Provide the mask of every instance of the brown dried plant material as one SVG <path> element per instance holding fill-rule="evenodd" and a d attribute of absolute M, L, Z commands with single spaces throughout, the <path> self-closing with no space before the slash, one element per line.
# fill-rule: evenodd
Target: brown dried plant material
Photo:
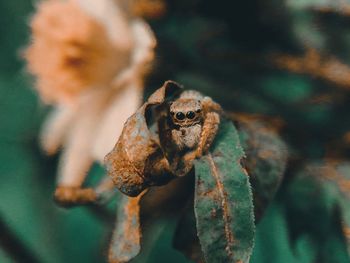
<path fill-rule="evenodd" d="M 314 3 L 311 2 L 308 7 L 312 10 L 322 13 L 336 13 L 343 16 L 349 16 L 350 14 L 350 5 L 347 1 L 341 0 L 328 0 L 324 1 L 321 1 Z"/>
<path fill-rule="evenodd" d="M 344 220 L 342 223 L 342 228 L 344 236 L 348 245 L 348 253 L 350 253 L 350 226 L 348 226 L 348 225 L 344 223 Z"/>
<path fill-rule="evenodd" d="M 271 60 L 273 64 L 280 68 L 299 74 L 307 74 L 312 76 L 329 82 L 338 86 L 342 88 L 349 89 L 350 87 L 350 67 L 333 57 L 323 57 L 314 49 L 310 49 L 302 56 L 296 56 L 279 54 L 271 56 Z"/>
<path fill-rule="evenodd" d="M 37 76 L 37 82 L 36 86 L 42 99 L 47 103 L 68 102 L 74 99 L 83 91 L 90 88 L 104 86 L 110 82 L 128 59 L 128 50 L 122 49 L 113 43 L 108 34 L 104 26 L 98 21 L 83 11 L 75 2 L 65 1 L 67 2 L 51 0 L 40 3 L 38 7 L 38 11 L 33 18 L 31 23 L 32 33 L 32 43 L 25 52 L 25 56 L 28 62 L 28 69 L 32 74 Z"/>
<path fill-rule="evenodd" d="M 309 11 L 309 10 L 322 13 L 335 13 L 339 15 L 347 16 L 350 15 L 350 3 L 346 0 L 336 0 L 306 1 L 302 1 L 286 0 L 286 4 L 289 8 L 294 9 L 298 11 L 302 10 L 303 11 Z"/>
<path fill-rule="evenodd" d="M 165 15 L 166 9 L 166 5 L 164 0 L 134 0 L 133 7 L 133 13 L 137 16 L 146 17 L 144 18 L 158 19 Z"/>
<path fill-rule="evenodd" d="M 62 206 L 67 206 L 69 207 L 72 203 L 77 204 L 88 204 L 96 201 L 97 200 L 97 196 L 95 192 L 92 188 L 86 188 L 84 189 L 72 187 L 58 187 L 55 192 L 55 200 Z"/>
<path fill-rule="evenodd" d="M 345 133 L 343 137 L 344 141 L 346 144 L 350 145 L 350 132 L 349 131 Z"/>
<path fill-rule="evenodd" d="M 345 16 L 350 16 L 350 5 L 345 3 L 338 8 L 334 8 L 329 6 L 317 7 L 311 8 L 314 10 L 323 13 L 336 13 Z"/>
<path fill-rule="evenodd" d="M 149 186 L 157 183 L 157 180 L 151 180 L 151 178 L 158 177 L 162 183 L 162 180 L 168 181 L 172 175 L 167 168 L 169 165 L 165 159 L 156 134 L 149 129 L 148 124 L 150 120 L 145 119 L 151 114 L 152 108 L 161 107 L 165 100 L 175 93 L 179 91 L 180 87 L 173 82 L 166 82 L 163 86 L 152 95 L 148 100 L 135 114 L 131 116 L 125 124 L 123 131 L 115 147 L 105 158 L 105 162 L 107 170 L 117 188 L 129 196 L 136 196 Z"/>
<path fill-rule="evenodd" d="M 309 168 L 309 171 L 318 176 L 320 180 L 325 180 L 331 183 L 335 183 L 339 189 L 342 194 L 348 198 L 350 197 L 350 180 L 346 173 L 345 175 L 343 170 L 341 170 L 343 163 L 342 161 L 333 159 L 328 159 L 324 162 L 326 163 L 325 165 L 321 167 L 317 167 L 317 166 Z"/>
<path fill-rule="evenodd" d="M 150 189 L 143 192 L 138 197 L 129 197 L 125 195 L 121 195 L 118 204 L 116 219 L 116 223 L 109 251 L 109 262 L 128 262 L 138 255 L 141 249 L 142 243 L 145 243 L 147 239 L 143 241 L 143 231 L 148 228 L 152 229 L 152 225 L 157 224 L 159 218 L 164 218 L 164 216 L 172 216 L 182 210 L 185 206 L 189 198 L 193 193 L 193 176 L 187 176 L 170 182 L 166 185 Z"/>
<path fill-rule="evenodd" d="M 117 263 L 128 262 L 133 258 L 140 252 L 141 248 L 141 236 L 140 213 L 140 201 L 142 197 L 142 194 L 137 197 L 132 197 L 122 196 L 119 202 L 119 207 L 117 215 L 117 220 L 111 243 L 109 251 L 109 263 Z"/>
<path fill-rule="evenodd" d="M 121 136 L 114 149 L 106 156 L 105 161 L 109 174 L 118 188 L 124 193 L 134 197 L 147 187 L 154 185 L 163 185 L 175 176 L 183 176 L 189 173 L 193 166 L 193 161 L 207 152 L 217 132 L 220 120 L 221 107 L 210 99 L 194 91 L 185 91 L 179 94 L 181 87 L 173 81 L 167 81 L 160 89 L 156 91 L 140 109 L 126 122 Z"/>

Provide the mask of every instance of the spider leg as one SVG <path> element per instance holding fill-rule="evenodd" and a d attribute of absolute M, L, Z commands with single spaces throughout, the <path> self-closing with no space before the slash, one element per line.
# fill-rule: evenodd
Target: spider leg
<path fill-rule="evenodd" d="M 209 112 L 205 115 L 205 119 L 204 121 L 200 140 L 197 149 L 196 154 L 197 158 L 200 157 L 208 151 L 210 146 L 212 143 L 218 130 L 220 122 L 220 116 L 218 113 L 214 112 Z"/>

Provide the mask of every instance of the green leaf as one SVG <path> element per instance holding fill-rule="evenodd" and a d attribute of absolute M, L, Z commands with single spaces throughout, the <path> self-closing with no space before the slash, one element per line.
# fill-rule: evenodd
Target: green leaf
<path fill-rule="evenodd" d="M 278 199 L 270 205 L 264 216 L 261 220 L 257 226 L 254 250 L 251 258 L 250 263 L 267 263 L 276 262 L 291 263 L 302 262 L 300 258 L 295 254 L 290 243 L 288 225 L 286 220 L 284 204 Z"/>
<path fill-rule="evenodd" d="M 287 159 L 287 146 L 279 137 L 275 132 L 270 129 L 262 121 L 247 121 L 242 120 L 238 121 L 240 141 L 246 154 L 243 164 L 249 175 L 249 179 L 253 190 L 254 202 L 255 217 L 257 221 L 261 218 L 266 208 L 273 199 L 280 185 L 285 171 Z"/>
<path fill-rule="evenodd" d="M 349 253 L 346 253 L 346 240 L 349 227 L 350 227 L 350 198 L 349 193 L 350 171 L 350 162 L 326 161 L 309 163 L 300 170 L 290 184 L 287 193 L 287 207 L 289 216 L 291 236 L 291 240 L 294 241 L 305 235 L 309 235 L 318 245 L 317 258 L 322 258 L 322 262 L 350 262 Z M 348 251 L 350 247 L 350 241 L 348 238 Z"/>
<path fill-rule="evenodd" d="M 203 157 L 195 162 L 195 173 L 196 177 L 195 192 L 195 212 L 198 235 L 203 253 L 207 262 L 248 262 L 253 249 L 255 227 L 254 220 L 252 194 L 249 181 L 248 176 L 239 163 L 245 154 L 240 144 L 237 132 L 234 126 L 231 122 L 224 120 L 221 124 L 218 134 L 209 154 Z"/>

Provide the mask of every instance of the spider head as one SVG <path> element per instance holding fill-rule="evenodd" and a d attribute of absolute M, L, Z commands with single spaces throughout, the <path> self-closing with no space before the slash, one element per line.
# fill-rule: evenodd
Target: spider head
<path fill-rule="evenodd" d="M 194 125 L 198 123 L 202 120 L 202 106 L 200 100 L 190 99 L 184 98 L 180 98 L 170 104 L 170 108 L 169 110 L 172 121 L 175 125 L 184 126 L 190 126 Z"/>

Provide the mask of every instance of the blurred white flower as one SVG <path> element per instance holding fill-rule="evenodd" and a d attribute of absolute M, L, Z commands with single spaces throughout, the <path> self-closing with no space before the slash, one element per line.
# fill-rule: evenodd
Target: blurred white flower
<path fill-rule="evenodd" d="M 61 155 L 58 176 L 58 187 L 55 195 L 57 200 L 63 203 L 68 202 L 84 203 L 96 200 L 96 193 L 90 189 L 81 189 L 89 169 L 94 161 L 102 162 L 106 154 L 111 151 L 121 132 L 126 119 L 136 111 L 142 101 L 143 87 L 143 79 L 153 61 L 156 41 L 150 27 L 141 19 L 133 16 L 129 10 L 129 5 L 117 0 L 50 0 L 39 3 L 37 12 L 33 17 L 31 25 L 32 31 L 32 42 L 25 52 L 25 57 L 28 63 L 28 69 L 36 78 L 36 87 L 44 102 L 54 105 L 54 108 L 43 127 L 41 137 L 42 148 L 49 154 L 55 154 L 62 147 L 63 151 Z"/>

